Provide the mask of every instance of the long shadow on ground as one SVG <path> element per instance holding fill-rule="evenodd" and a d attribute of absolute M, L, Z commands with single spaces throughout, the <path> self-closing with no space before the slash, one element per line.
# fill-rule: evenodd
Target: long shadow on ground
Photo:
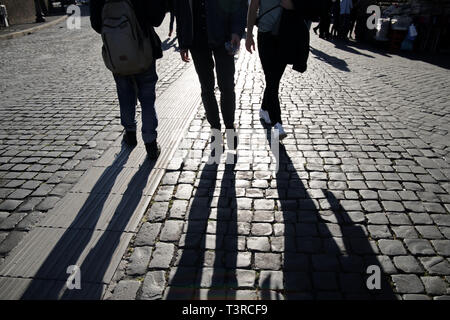
<path fill-rule="evenodd" d="M 93 248 L 90 249 L 80 268 L 81 272 L 81 290 L 67 290 L 65 279 L 70 275 L 66 273 L 68 266 L 75 265 L 88 244 L 95 235 L 95 227 L 101 216 L 103 208 L 107 206 L 107 199 L 118 176 L 123 171 L 131 150 L 123 145 L 120 155 L 115 160 L 113 164 L 108 167 L 96 183 L 83 206 L 71 224 L 46 258 L 23 295 L 21 299 L 101 299 L 104 291 L 104 277 L 116 249 L 128 223 L 142 198 L 143 192 L 154 163 L 147 160 L 142 164 L 129 182 L 127 188 L 120 201 L 111 220 Z"/>
<path fill-rule="evenodd" d="M 282 269 L 284 281 L 283 288 L 273 281 L 269 275 L 263 282 L 262 287 L 266 289 L 277 289 L 284 292 L 287 299 L 395 299 L 394 294 L 386 276 L 382 275 L 383 271 L 376 252 L 368 238 L 367 232 L 363 225 L 354 222 L 351 216 L 342 206 L 331 191 L 316 189 L 313 200 L 310 196 L 298 174 L 292 161 L 283 145 L 279 146 L 279 169 L 276 175 L 276 179 L 280 208 L 284 223 L 284 243 L 283 247 L 284 256 Z M 372 275 L 367 273 L 367 266 L 375 266 L 380 268 L 382 274 L 380 281 L 381 286 L 379 290 L 369 290 L 367 286 L 367 278 Z M 263 291 L 263 299 L 270 299 L 269 291 Z M 317 210 L 320 206 L 324 210 Z"/>

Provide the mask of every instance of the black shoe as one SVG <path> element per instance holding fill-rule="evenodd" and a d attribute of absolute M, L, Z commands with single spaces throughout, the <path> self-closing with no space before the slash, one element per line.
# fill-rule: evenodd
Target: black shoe
<path fill-rule="evenodd" d="M 154 141 L 150 143 L 146 143 L 145 145 L 149 160 L 155 160 L 159 157 L 160 153 L 160 148 L 156 140 L 154 140 Z"/>
<path fill-rule="evenodd" d="M 125 131 L 123 138 L 123 140 L 127 145 L 131 146 L 135 146 L 137 145 L 136 132 L 137 131 Z"/>

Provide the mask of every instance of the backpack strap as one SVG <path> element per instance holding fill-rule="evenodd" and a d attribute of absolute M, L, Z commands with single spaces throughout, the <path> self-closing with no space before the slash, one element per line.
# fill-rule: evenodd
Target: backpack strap
<path fill-rule="evenodd" d="M 278 8 L 281 8 L 281 5 L 278 5 L 268 10 L 259 16 L 257 18 L 255 22 L 255 25 L 258 25 L 259 22 L 262 17 L 274 10 Z"/>

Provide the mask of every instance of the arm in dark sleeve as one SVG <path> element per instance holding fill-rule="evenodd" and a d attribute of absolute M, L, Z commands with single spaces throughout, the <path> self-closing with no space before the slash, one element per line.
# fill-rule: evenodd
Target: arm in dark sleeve
<path fill-rule="evenodd" d="M 90 19 L 92 28 L 98 33 L 101 33 L 102 23 L 102 10 L 105 3 L 105 0 L 92 0 L 89 2 L 90 8 Z"/>
<path fill-rule="evenodd" d="M 182 49 L 188 49 L 191 47 L 193 38 L 193 31 L 191 11 L 190 5 L 188 0 L 175 0 L 174 2 L 175 14 L 177 23 L 176 24 L 177 33 L 179 48 Z"/>
<path fill-rule="evenodd" d="M 246 0 L 229 0 L 234 2 L 235 9 L 232 13 L 231 20 L 231 33 L 237 34 L 241 37 L 242 37 L 245 31 L 246 22 L 248 6 L 248 1 Z"/>
<path fill-rule="evenodd" d="M 150 20 L 151 24 L 153 27 L 157 27 L 161 25 L 165 17 L 165 15 L 168 10 L 168 0 L 146 0 L 147 8 L 146 10 L 148 14 L 148 19 Z"/>

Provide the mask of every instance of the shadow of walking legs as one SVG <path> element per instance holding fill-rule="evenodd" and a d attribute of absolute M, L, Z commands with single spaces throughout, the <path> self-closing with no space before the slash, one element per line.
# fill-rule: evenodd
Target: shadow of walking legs
<path fill-rule="evenodd" d="M 177 267 L 171 271 L 169 278 L 169 290 L 165 298 L 169 300 L 180 299 L 191 299 L 195 298 L 195 293 L 194 289 L 200 288 L 203 274 L 203 269 L 205 262 L 205 247 L 207 247 L 207 239 L 206 235 L 207 225 L 210 213 L 210 209 L 216 182 L 218 166 L 215 164 L 206 164 L 203 169 L 199 178 L 197 189 L 186 218 L 187 227 L 186 232 L 182 237 L 179 244 L 179 248 L 182 252 L 177 264 Z"/>
<path fill-rule="evenodd" d="M 283 145 L 280 145 L 278 158 L 279 164 L 279 169 L 276 175 L 276 184 L 279 200 L 279 209 L 282 214 L 283 223 L 275 226 L 275 233 L 285 238 L 281 248 L 283 255 L 282 275 L 283 281 L 278 278 L 274 280 L 275 273 L 262 279 L 262 287 L 276 291 L 281 285 L 287 299 L 370 299 L 374 298 L 393 299 L 394 295 L 389 284 L 382 275 L 380 280 L 381 290 L 369 290 L 366 283 L 369 276 L 366 272 L 368 266 L 372 265 L 378 267 L 382 270 L 381 265 L 376 256 L 377 248 L 369 240 L 364 226 L 353 222 L 350 215 L 343 208 L 330 191 L 319 189 L 310 189 L 305 186 L 297 171 L 296 166 L 287 153 Z M 301 176 L 307 179 L 313 179 L 307 171 Z M 273 297 L 266 293 L 263 298 L 268 299 Z M 269 133 L 268 141 L 271 142 Z"/>
<path fill-rule="evenodd" d="M 112 216 L 105 229 L 99 230 L 97 224 L 101 219 L 103 210 L 109 206 L 110 194 L 118 176 L 124 170 L 124 166 L 131 152 L 128 148 L 123 147 L 119 155 L 111 166 L 105 169 L 102 175 L 95 185 L 84 204 L 71 224 L 62 235 L 35 275 L 34 279 L 28 287 L 22 297 L 24 299 L 56 299 L 60 298 L 69 299 L 101 299 L 103 292 L 103 286 L 110 280 L 104 278 L 114 253 L 122 237 L 132 236 L 124 232 L 126 227 L 142 198 L 143 192 L 154 164 L 147 161 L 143 163 L 131 179 Z M 82 286 L 81 290 L 66 290 L 66 280 L 69 276 L 66 272 L 68 266 L 76 265 L 90 242 L 95 245 L 86 255 L 80 268 Z M 47 232 L 54 232 L 59 229 L 49 228 Z"/>
<path fill-rule="evenodd" d="M 237 284 L 236 274 L 238 250 L 238 239 L 237 216 L 236 201 L 234 164 L 226 164 L 222 179 L 217 207 L 216 228 L 216 249 L 223 248 L 224 256 L 224 262 L 220 261 L 221 257 L 216 254 L 214 266 L 219 266 L 223 265 L 226 268 L 216 267 L 212 270 L 213 274 L 211 281 L 211 288 L 220 289 L 217 291 L 211 290 L 208 294 L 208 299 L 212 299 L 225 298 L 225 289 L 236 288 Z M 236 296 L 234 290 L 228 290 L 226 297 L 228 299 L 235 299 Z"/>

